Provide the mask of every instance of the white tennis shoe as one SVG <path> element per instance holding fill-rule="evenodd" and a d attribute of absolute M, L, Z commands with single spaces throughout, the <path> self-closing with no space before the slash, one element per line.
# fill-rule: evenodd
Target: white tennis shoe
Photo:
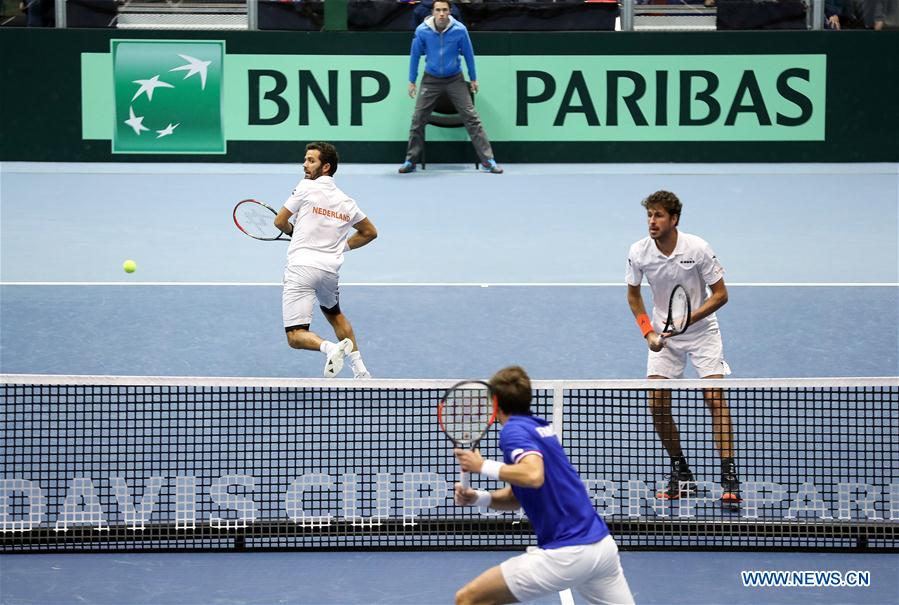
<path fill-rule="evenodd" d="M 361 371 L 357 371 L 354 367 L 354 379 L 368 379 L 373 378 L 371 374 L 366 368 Z"/>
<path fill-rule="evenodd" d="M 344 366 L 344 359 L 353 349 L 353 343 L 348 337 L 338 342 L 328 354 L 324 368 L 324 378 L 332 378 L 338 375 Z"/>

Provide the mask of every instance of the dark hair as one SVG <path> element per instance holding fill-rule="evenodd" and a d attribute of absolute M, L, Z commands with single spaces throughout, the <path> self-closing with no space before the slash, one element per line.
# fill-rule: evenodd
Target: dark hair
<path fill-rule="evenodd" d="M 337 170 L 339 161 L 339 157 L 335 146 L 326 142 L 313 142 L 306 145 L 306 151 L 313 150 L 318 150 L 320 153 L 320 158 L 322 165 L 326 164 L 330 164 L 330 171 L 326 176 L 333 176 Z"/>
<path fill-rule="evenodd" d="M 439 2 L 445 3 L 447 4 L 449 9 L 451 10 L 452 8 L 452 0 L 435 0 L 431 3 L 432 11 L 434 5 Z"/>
<path fill-rule="evenodd" d="M 531 415 L 530 404 L 532 396 L 531 382 L 525 370 L 519 366 L 511 366 L 500 370 L 488 381 L 497 399 L 499 408 L 506 414 L 513 415 Z"/>
<path fill-rule="evenodd" d="M 682 205 L 679 199 L 674 193 L 665 190 L 661 190 L 653 193 L 642 201 L 642 206 L 648 210 L 652 206 L 662 207 L 669 215 L 680 217 L 682 209 Z"/>

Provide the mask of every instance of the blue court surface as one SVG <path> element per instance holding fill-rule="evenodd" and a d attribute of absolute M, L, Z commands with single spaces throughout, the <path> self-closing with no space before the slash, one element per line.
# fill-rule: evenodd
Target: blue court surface
<path fill-rule="evenodd" d="M 3 604 L 187 605 L 210 604 L 411 604 L 424 605 L 452 603 L 455 590 L 485 569 L 517 553 L 479 552 L 227 553 L 94 554 L 82 555 L 7 555 L 2 557 Z M 774 603 L 783 604 L 850 604 L 891 605 L 899 601 L 899 581 L 896 576 L 897 556 L 877 554 L 711 553 L 690 552 L 622 552 L 622 564 L 637 603 L 715 605 Z M 870 571 L 869 587 L 744 588 L 741 571 Z M 535 601 L 543 605 L 560 604 L 562 597 L 554 595 Z M 575 593 L 574 602 L 585 603 Z"/>
<path fill-rule="evenodd" d="M 540 379 L 641 378 L 645 372 L 645 349 L 625 300 L 624 267 L 629 245 L 647 234 L 640 200 L 659 188 L 676 192 L 685 204 L 680 229 L 708 239 L 725 267 L 730 300 L 718 315 L 733 377 L 899 376 L 899 168 L 894 164 L 778 165 L 508 165 L 503 176 L 476 173 L 470 166 L 434 166 L 410 175 L 397 175 L 395 165 L 341 165 L 336 180 L 377 225 L 380 235 L 370 246 L 348 254 L 341 276 L 341 307 L 352 321 L 368 366 L 377 378 L 478 378 L 515 362 Z M 279 207 L 302 173 L 297 165 L 63 164 L 1 163 L 0 168 L 0 373 L 295 377 L 320 377 L 322 356 L 288 349 L 281 324 L 280 280 L 287 244 L 252 241 L 234 228 L 230 209 L 241 199 L 253 197 Z M 16 555 L 0 556 L 0 603 L 423 603 L 448 603 L 463 582 L 514 552 L 309 552 Z M 899 557 L 892 554 L 670 552 L 622 552 L 623 565 L 638 603 L 899 603 Z M 740 571 L 871 571 L 869 587 L 744 588 Z M 331 338 L 326 322 L 317 314 L 312 329 Z M 120 265 L 130 257 L 138 262 L 137 273 L 126 275 Z M 539 603 L 561 603 L 555 595 Z"/>
<path fill-rule="evenodd" d="M 659 187 L 676 191 L 685 204 L 680 228 L 708 239 L 725 267 L 731 300 L 719 313 L 726 355 L 736 377 L 899 376 L 899 178 L 895 164 L 855 165 L 666 165 L 662 166 L 512 165 L 503 176 L 480 174 L 466 166 L 438 166 L 409 175 L 396 175 L 394 165 L 341 165 L 336 180 L 365 210 L 381 233 L 370 246 L 348 254 L 342 273 L 341 306 L 353 323 L 369 369 L 380 378 L 446 378 L 484 376 L 509 363 L 522 363 L 536 378 L 636 378 L 644 375 L 645 351 L 625 300 L 624 267 L 629 245 L 647 234 L 640 200 Z M 299 179 L 297 166 L 132 164 L 114 165 L 4 163 L 2 167 L 2 243 L 0 247 L 0 326 L 3 332 L 0 365 L 5 373 L 42 373 L 315 377 L 321 372 L 319 356 L 288 349 L 282 328 L 279 284 L 287 244 L 251 240 L 235 229 L 230 212 L 237 200 L 253 196 L 279 207 Z M 126 275 L 120 266 L 127 257 L 138 261 L 137 273 Z M 317 315 L 312 328 L 328 336 L 328 325 Z"/>

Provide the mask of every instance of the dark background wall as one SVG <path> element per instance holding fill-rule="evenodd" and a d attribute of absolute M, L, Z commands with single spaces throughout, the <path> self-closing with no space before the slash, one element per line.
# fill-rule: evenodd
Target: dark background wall
<path fill-rule="evenodd" d="M 825 141 L 757 142 L 685 142 L 681 141 L 567 142 L 494 142 L 497 156 L 509 162 L 899 162 L 899 61 L 899 32 L 717 32 L 715 33 L 527 32 L 474 32 L 472 36 L 477 56 L 616 55 L 681 55 L 822 54 L 827 56 L 826 135 Z M 230 141 L 226 155 L 112 155 L 110 141 L 82 140 L 80 58 L 82 52 L 109 53 L 110 39 L 226 39 L 228 54 L 322 55 L 325 62 L 330 55 L 407 55 L 410 32 L 176 32 L 95 30 L 11 29 L 0 30 L 0 82 L 2 86 L 2 127 L 0 131 L 0 161 L 159 161 L 278 162 L 300 150 L 302 141 Z M 382 142 L 339 141 L 345 162 L 385 162 L 404 156 L 404 140 Z M 471 149 L 467 142 L 433 142 L 428 149 L 428 161 L 470 161 Z"/>

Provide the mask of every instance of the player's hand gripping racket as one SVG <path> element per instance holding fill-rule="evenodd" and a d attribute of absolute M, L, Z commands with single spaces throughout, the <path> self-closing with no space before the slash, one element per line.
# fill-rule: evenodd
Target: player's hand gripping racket
<path fill-rule="evenodd" d="M 456 448 L 474 450 L 495 420 L 496 416 L 496 402 L 489 384 L 481 381 L 463 381 L 449 388 L 438 405 L 437 414 L 440 427 Z M 465 487 L 469 487 L 468 473 L 460 470 L 460 482 Z"/>
<path fill-rule="evenodd" d="M 668 338 L 676 336 L 686 331 L 690 324 L 691 312 L 692 310 L 690 300 L 685 288 L 679 284 L 673 288 L 669 299 L 668 312 L 666 323 L 663 332 L 664 337 Z"/>
<path fill-rule="evenodd" d="M 233 220 L 239 230 L 254 239 L 267 241 L 284 240 L 290 240 L 290 238 L 274 225 L 274 219 L 277 213 L 274 209 L 263 203 L 253 199 L 246 199 L 238 203 L 233 210 Z"/>

